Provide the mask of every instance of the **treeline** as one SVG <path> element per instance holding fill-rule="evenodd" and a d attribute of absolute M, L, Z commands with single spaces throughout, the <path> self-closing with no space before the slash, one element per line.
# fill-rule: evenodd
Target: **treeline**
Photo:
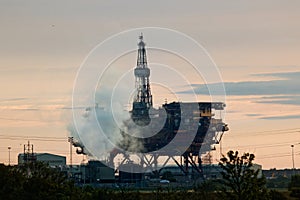
<path fill-rule="evenodd" d="M 8 166 L 0 165 L 0 199 L 6 200 L 13 199 L 27 199 L 38 200 L 42 199 L 44 200 L 61 199 L 81 199 L 83 193 L 82 193 L 80 189 L 75 187 L 73 182 L 68 180 L 65 174 L 63 174 L 57 170 L 49 167 L 43 163 L 39 162 L 32 163 L 26 164 L 19 166 Z"/>
<path fill-rule="evenodd" d="M 121 187 L 112 189 L 98 188 L 89 186 L 81 187 L 77 187 L 73 181 L 68 179 L 67 175 L 40 162 L 35 162 L 26 164 L 19 166 L 10 166 L 0 165 L 0 199 L 7 200 L 14 199 L 24 200 L 28 199 L 33 200 L 80 200 L 88 200 L 105 199 L 109 200 L 120 199 L 125 200 L 129 199 L 142 200 L 158 199 L 183 200 L 187 199 L 189 200 L 198 199 L 217 200 L 219 199 L 224 200 L 228 199 L 239 200 L 254 200 L 252 199 L 270 200 L 281 199 L 279 200 L 291 199 L 290 194 L 296 198 L 300 198 L 300 176 L 296 176 L 292 177 L 289 187 L 291 192 L 286 191 L 282 192 L 267 189 L 265 177 L 259 175 L 259 170 L 253 169 L 253 165 L 254 155 L 246 153 L 240 156 L 237 152 L 229 151 L 220 161 L 219 165 L 223 169 L 222 174 L 222 179 L 207 181 L 193 187 L 195 188 L 179 188 L 159 187 L 150 191 L 148 190 L 142 190 L 130 189 Z"/>

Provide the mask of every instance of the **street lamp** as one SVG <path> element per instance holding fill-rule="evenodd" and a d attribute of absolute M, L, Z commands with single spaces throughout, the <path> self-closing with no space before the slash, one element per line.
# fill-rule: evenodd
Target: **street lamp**
<path fill-rule="evenodd" d="M 292 149 L 292 157 L 293 167 L 293 171 L 295 175 L 295 163 L 294 150 L 294 145 L 293 144 L 291 145 Z"/>
<path fill-rule="evenodd" d="M 295 145 L 299 145 L 300 143 L 295 143 L 297 144 L 293 144 L 291 145 L 292 151 L 292 163 L 293 169 L 292 167 L 293 171 L 293 174 L 295 174 L 295 163 L 294 150 Z"/>
<path fill-rule="evenodd" d="M 8 149 L 8 153 L 9 159 L 8 165 L 10 166 L 10 155 L 11 147 L 9 145 Z"/>

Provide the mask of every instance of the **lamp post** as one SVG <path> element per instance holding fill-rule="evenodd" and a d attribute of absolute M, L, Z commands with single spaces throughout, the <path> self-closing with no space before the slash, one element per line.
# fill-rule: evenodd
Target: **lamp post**
<path fill-rule="evenodd" d="M 9 157 L 8 162 L 9 167 L 10 165 L 10 155 L 11 147 L 9 145 L 8 150 L 8 159 Z"/>
<path fill-rule="evenodd" d="M 295 167 L 294 154 L 294 145 L 291 145 L 292 151 L 292 166 L 293 174 L 295 174 Z"/>
<path fill-rule="evenodd" d="M 299 145 L 300 143 L 295 143 L 297 144 L 293 144 L 291 145 L 292 151 L 292 159 L 293 173 L 295 176 L 295 169 L 296 171 L 295 164 L 295 156 L 294 149 L 295 145 Z"/>

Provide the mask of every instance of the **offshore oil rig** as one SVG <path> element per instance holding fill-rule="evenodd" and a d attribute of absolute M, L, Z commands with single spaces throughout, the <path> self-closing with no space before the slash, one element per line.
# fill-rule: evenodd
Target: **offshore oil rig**
<path fill-rule="evenodd" d="M 190 173 L 197 174 L 199 178 L 203 175 L 201 153 L 205 153 L 211 150 L 211 145 L 219 143 L 224 132 L 228 130 L 228 126 L 220 119 L 215 119 L 213 111 L 224 110 L 225 104 L 222 102 L 179 102 L 165 103 L 158 109 L 153 108 L 152 95 L 150 85 L 150 70 L 148 67 L 146 49 L 142 33 L 139 38 L 136 68 L 134 69 L 134 73 L 136 80 L 136 95 L 132 104 L 131 117 L 132 121 L 138 126 L 147 128 L 147 130 L 143 129 L 144 132 L 150 132 L 163 123 L 162 128 L 150 137 L 134 137 L 129 134 L 123 133 L 124 138 L 128 141 L 132 141 L 140 143 L 143 148 L 136 153 L 143 153 L 139 155 L 140 161 L 139 166 L 152 171 L 157 171 L 159 157 L 166 157 L 165 162 L 167 162 L 171 159 L 175 162 L 185 175 L 189 175 Z M 123 159 L 119 169 L 122 170 L 122 163 L 130 162 L 130 158 L 126 152 L 116 150 L 111 153 L 110 157 L 111 163 L 118 154 L 123 154 Z M 135 153 L 133 149 L 126 149 L 126 145 L 120 141 L 119 148 Z M 186 139 L 189 135 L 193 135 L 192 139 L 186 147 Z M 130 123 L 124 123 L 130 127 Z M 176 139 L 174 144 L 174 137 Z M 163 147 L 168 146 L 168 148 Z"/>
<path fill-rule="evenodd" d="M 165 103 L 159 109 L 153 108 L 153 102 L 150 85 L 150 70 L 148 66 L 145 44 L 142 33 L 139 37 L 137 57 L 137 62 L 134 70 L 134 74 L 136 81 L 136 89 L 130 113 L 132 118 L 122 123 L 129 128 L 126 130 L 132 130 L 136 127 L 141 127 L 141 132 L 139 136 L 134 136 L 125 132 L 121 131 L 124 140 L 120 141 L 115 149 L 110 154 L 109 160 L 110 166 L 114 166 L 116 156 L 120 160 L 119 165 L 115 167 L 115 172 L 130 171 L 146 172 L 151 171 L 159 174 L 160 167 L 171 161 L 177 165 L 185 175 L 199 178 L 203 177 L 202 161 L 201 156 L 211 150 L 211 146 L 220 142 L 225 131 L 229 130 L 227 125 L 221 119 L 215 118 L 214 112 L 224 110 L 225 106 L 224 102 L 177 102 Z M 138 143 L 141 148 L 135 149 L 130 148 L 130 142 Z M 133 165 L 132 154 L 136 154 L 139 163 Z M 187 144 L 187 138 L 191 139 Z M 151 134 L 154 130 L 156 134 Z M 85 151 L 80 151 L 77 153 L 82 153 Z M 160 130 L 156 129 L 161 126 Z"/>

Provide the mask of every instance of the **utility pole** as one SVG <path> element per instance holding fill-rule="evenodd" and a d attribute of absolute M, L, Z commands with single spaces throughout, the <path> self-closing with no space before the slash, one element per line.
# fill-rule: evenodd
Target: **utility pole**
<path fill-rule="evenodd" d="M 11 147 L 9 145 L 8 150 L 8 155 L 9 161 L 8 159 L 8 164 L 10 167 L 10 155 Z"/>

